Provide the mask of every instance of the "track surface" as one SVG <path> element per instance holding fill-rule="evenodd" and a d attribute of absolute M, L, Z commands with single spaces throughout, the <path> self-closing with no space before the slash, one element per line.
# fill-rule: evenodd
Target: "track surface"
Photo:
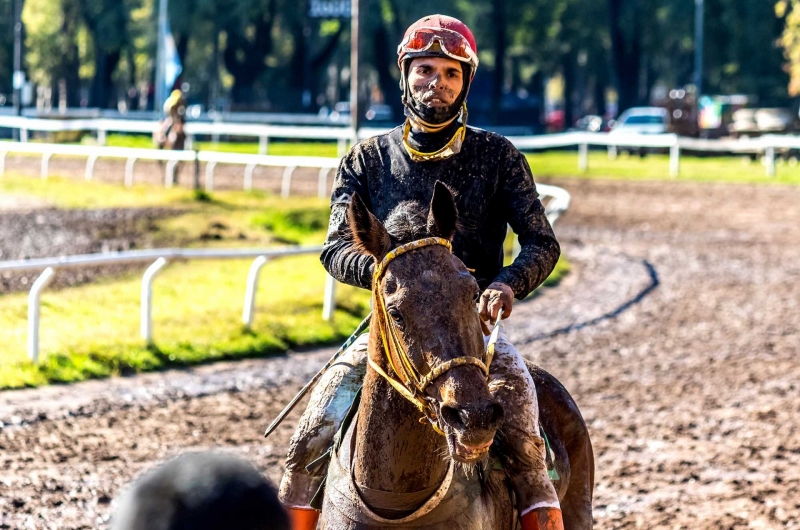
<path fill-rule="evenodd" d="M 517 307 L 507 327 L 522 352 L 553 372 L 575 396 L 591 429 L 597 461 L 595 513 L 598 528 L 687 528 L 696 529 L 800 528 L 800 240 L 800 188 L 587 181 L 555 181 L 573 193 L 573 206 L 556 230 L 575 270 L 561 286 Z M 279 479 L 285 446 L 297 419 L 296 413 L 266 442 L 261 435 L 266 424 L 332 351 L 328 350 L 130 378 L 0 394 L 0 493 L 0 528 L 102 528 L 123 485 L 152 465 L 180 452 L 216 448 L 251 458 L 275 481 Z"/>

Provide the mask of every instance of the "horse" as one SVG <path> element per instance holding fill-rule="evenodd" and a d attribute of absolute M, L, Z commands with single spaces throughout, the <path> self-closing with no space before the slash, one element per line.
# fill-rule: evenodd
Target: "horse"
<path fill-rule="evenodd" d="M 493 399 L 488 385 L 483 333 L 474 302 L 480 293 L 476 279 L 448 247 L 455 234 L 458 216 L 453 195 L 445 185 L 437 181 L 429 208 L 401 203 L 383 224 L 368 210 L 360 196 L 354 193 L 346 215 L 356 249 L 376 260 L 373 290 L 373 313 L 368 352 L 368 368 L 359 399 L 335 440 L 326 485 L 319 527 L 329 529 L 367 530 L 380 528 L 487 529 L 513 529 L 519 526 L 510 482 L 496 455 L 502 448 L 502 406 Z M 561 505 L 565 530 L 592 529 L 592 500 L 594 477 L 594 459 L 587 427 L 573 398 L 556 378 L 543 369 L 525 361 L 537 388 L 541 428 L 546 435 L 554 469 L 551 477 Z M 408 373 L 418 373 L 425 384 L 415 387 Z"/>

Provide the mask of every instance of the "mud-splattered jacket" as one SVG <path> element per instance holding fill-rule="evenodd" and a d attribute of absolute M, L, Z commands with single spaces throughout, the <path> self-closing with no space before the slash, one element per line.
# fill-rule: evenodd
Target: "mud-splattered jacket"
<path fill-rule="evenodd" d="M 368 139 L 355 145 L 341 161 L 332 190 L 330 224 L 320 261 L 326 269 L 339 282 L 371 289 L 374 258 L 355 251 L 345 217 L 351 196 L 357 192 L 374 215 L 384 223 L 393 209 L 402 201 L 411 200 L 429 204 L 436 180 L 440 180 L 454 191 L 459 217 L 459 226 L 453 242 L 453 251 L 474 273 L 482 290 L 495 281 L 509 285 L 518 299 L 522 299 L 545 280 L 555 266 L 561 251 L 537 194 L 531 171 L 524 157 L 505 137 L 469 126 L 460 152 L 445 160 L 421 162 L 412 161 L 402 144 L 402 126 L 386 134 Z M 424 151 L 435 151 L 453 135 L 453 129 L 434 134 L 412 134 L 412 145 Z M 508 224 L 519 237 L 521 252 L 510 266 L 503 267 L 503 245 Z"/>

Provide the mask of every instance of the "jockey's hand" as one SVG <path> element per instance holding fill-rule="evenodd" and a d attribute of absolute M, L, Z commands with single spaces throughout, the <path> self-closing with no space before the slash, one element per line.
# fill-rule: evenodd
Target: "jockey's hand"
<path fill-rule="evenodd" d="M 499 282 L 493 282 L 482 294 L 479 301 L 479 314 L 482 320 L 495 322 L 499 312 L 502 307 L 503 313 L 503 318 L 506 319 L 511 315 L 514 296 L 512 289 L 506 284 Z"/>

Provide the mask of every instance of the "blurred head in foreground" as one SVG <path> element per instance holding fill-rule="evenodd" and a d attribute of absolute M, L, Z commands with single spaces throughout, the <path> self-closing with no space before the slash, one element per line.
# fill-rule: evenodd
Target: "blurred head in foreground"
<path fill-rule="evenodd" d="M 289 530 L 290 526 L 288 516 L 278 500 L 275 489 L 249 462 L 227 455 L 212 453 L 193 453 L 180 456 L 147 472 L 123 493 L 112 521 L 112 530 Z"/>

